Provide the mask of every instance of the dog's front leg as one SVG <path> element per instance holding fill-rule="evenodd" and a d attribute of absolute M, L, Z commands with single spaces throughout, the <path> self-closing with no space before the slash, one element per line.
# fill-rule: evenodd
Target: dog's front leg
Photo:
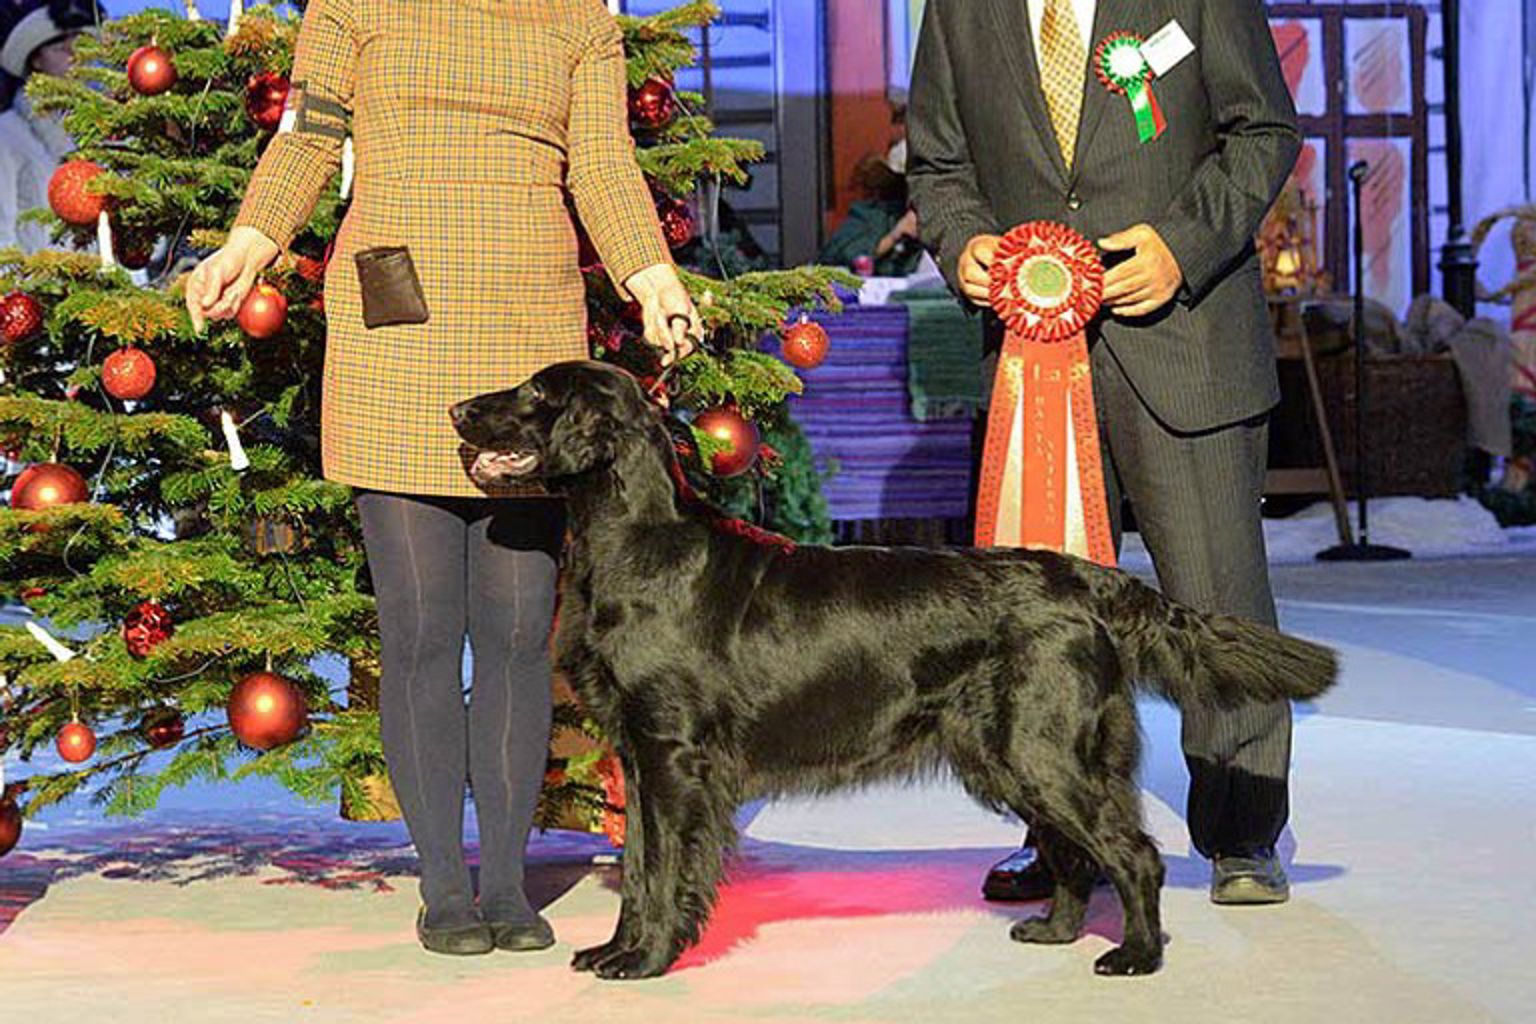
<path fill-rule="evenodd" d="M 735 839 L 730 796 L 711 785 L 703 754 L 684 743 L 648 743 L 640 758 L 640 815 L 644 837 L 644 854 L 639 863 L 626 857 L 626 882 L 632 872 L 640 876 L 631 892 L 638 898 L 626 900 L 615 941 L 604 955 L 593 959 L 592 968 L 602 978 L 624 980 L 662 975 L 699 936 L 711 910 L 723 872 L 723 855 Z"/>
<path fill-rule="evenodd" d="M 625 777 L 626 813 L 622 874 L 620 913 L 614 933 L 608 941 L 600 945 L 579 950 L 573 957 L 572 966 L 576 971 L 595 971 L 601 963 L 637 944 L 645 915 L 645 886 L 651 873 L 646 870 L 646 826 L 643 796 L 638 768 L 633 759 L 620 751 L 620 758 Z"/>

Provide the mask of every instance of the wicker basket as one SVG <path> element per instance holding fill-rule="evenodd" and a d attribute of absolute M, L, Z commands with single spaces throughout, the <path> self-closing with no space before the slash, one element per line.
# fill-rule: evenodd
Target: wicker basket
<path fill-rule="evenodd" d="M 1372 494 L 1450 497 L 1461 491 L 1466 454 L 1467 416 L 1465 401 L 1455 363 L 1447 353 L 1427 356 L 1384 356 L 1367 359 L 1368 386 L 1366 423 Z M 1281 362 L 1282 402 L 1271 422 L 1271 467 L 1316 465 L 1320 444 L 1308 401 L 1303 367 L 1299 361 Z M 1355 373 L 1352 353 L 1318 359 L 1320 383 L 1346 486 L 1354 494 Z"/>

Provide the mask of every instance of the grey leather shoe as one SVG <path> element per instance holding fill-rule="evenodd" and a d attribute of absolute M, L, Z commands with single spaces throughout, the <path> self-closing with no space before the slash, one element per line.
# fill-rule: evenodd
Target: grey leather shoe
<path fill-rule="evenodd" d="M 556 942 L 551 924 L 539 915 L 533 922 L 489 922 L 488 926 L 491 932 L 495 948 L 510 951 L 534 951 L 548 948 Z"/>
<path fill-rule="evenodd" d="M 1286 874 L 1277 857 L 1272 852 L 1262 856 L 1252 857 L 1225 856 L 1214 860 L 1210 894 L 1211 902 L 1222 905 L 1259 905 L 1285 903 L 1289 898 L 1289 884 Z"/>
<path fill-rule="evenodd" d="M 419 909 L 416 927 L 418 940 L 426 951 L 440 954 L 457 956 L 489 954 L 495 947 L 491 929 L 483 923 L 440 928 L 428 927 L 425 922 L 426 910 L 425 905 Z"/>

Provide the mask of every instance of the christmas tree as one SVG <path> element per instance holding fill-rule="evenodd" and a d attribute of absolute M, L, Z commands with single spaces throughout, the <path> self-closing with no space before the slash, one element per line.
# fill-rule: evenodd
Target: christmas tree
<path fill-rule="evenodd" d="M 110 22 L 79 44 L 77 69 L 68 80 L 34 76 L 28 91 L 36 109 L 61 112 L 79 150 L 51 182 L 50 209 L 32 213 L 77 251 L 0 252 L 0 446 L 14 474 L 0 519 L 0 599 L 23 602 L 35 618 L 24 627 L 0 627 L 0 750 L 26 758 L 49 743 L 78 767 L 14 784 L 0 803 L 0 853 L 17 814 L 85 794 L 114 815 L 144 812 L 168 786 L 262 775 L 313 801 L 341 800 L 345 815 L 367 819 L 393 815 L 378 736 L 376 619 L 350 488 L 320 478 L 318 417 L 324 338 L 323 284 L 331 240 L 346 213 L 346 168 L 301 234 L 245 302 L 238 317 L 194 336 L 180 296 L 181 275 L 224 239 L 256 162 L 282 115 L 300 14 L 237 7 L 229 25 L 153 10 Z M 713 3 L 693 2 L 653 18 L 623 18 L 636 149 L 670 242 L 695 262 L 683 275 L 710 332 L 703 350 L 666 374 L 640 338 L 640 324 L 590 254 L 585 256 L 592 349 L 672 395 L 681 459 L 696 491 L 798 539 L 825 540 L 828 528 L 807 446 L 783 408 L 801 382 L 761 339 L 782 328 L 783 357 L 802 368 L 819 361 L 826 337 L 814 323 L 788 322 L 793 310 L 837 304 L 831 286 L 846 276 L 822 267 L 734 274 L 712 231 L 711 201 L 763 154 L 758 143 L 716 138 L 700 97 L 673 88 L 673 74 L 696 59 L 686 32 L 717 17 Z M 567 702 L 556 709 L 557 748 L 540 821 L 614 824 L 620 786 L 600 746 L 570 740 L 591 731 L 579 708 Z M 324 657 L 346 659 L 348 683 L 338 688 L 314 667 Z"/>

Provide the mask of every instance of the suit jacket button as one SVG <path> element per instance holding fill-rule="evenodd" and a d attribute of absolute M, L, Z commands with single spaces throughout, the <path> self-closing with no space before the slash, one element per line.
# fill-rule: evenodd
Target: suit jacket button
<path fill-rule="evenodd" d="M 1076 192 L 1068 194 L 1066 202 L 1069 210 L 1075 212 L 1082 208 L 1083 202 L 1080 196 Z"/>

